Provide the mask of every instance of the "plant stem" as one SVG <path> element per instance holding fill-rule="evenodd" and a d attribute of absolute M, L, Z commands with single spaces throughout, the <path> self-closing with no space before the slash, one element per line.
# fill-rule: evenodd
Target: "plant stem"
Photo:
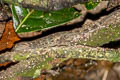
<path fill-rule="evenodd" d="M 18 26 L 15 31 L 16 33 L 19 29 L 27 19 L 34 11 L 33 9 L 32 11 L 27 14 L 27 15 Z"/>

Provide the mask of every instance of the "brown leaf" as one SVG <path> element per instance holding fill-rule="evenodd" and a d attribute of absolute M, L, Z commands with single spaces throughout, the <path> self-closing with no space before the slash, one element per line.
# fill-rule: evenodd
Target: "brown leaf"
<path fill-rule="evenodd" d="M 14 22 L 10 21 L 6 23 L 5 28 L 5 29 L 2 36 L 0 40 L 0 51 L 4 50 L 8 48 L 12 48 L 15 42 L 20 40 L 20 39 L 15 32 L 13 27 L 13 23 Z"/>
<path fill-rule="evenodd" d="M 0 66 L 1 67 L 2 66 L 6 66 L 12 62 L 3 62 L 5 63 L 1 63 Z"/>

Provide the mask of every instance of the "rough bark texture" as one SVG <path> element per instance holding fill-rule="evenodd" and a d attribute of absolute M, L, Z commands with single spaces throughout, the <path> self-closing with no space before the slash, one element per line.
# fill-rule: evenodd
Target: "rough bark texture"
<path fill-rule="evenodd" d="M 46 69 L 51 69 L 53 66 L 58 64 L 67 59 L 72 58 L 84 58 L 96 60 L 106 60 L 116 62 L 120 62 L 120 50 L 118 49 L 110 49 L 97 47 L 95 46 L 100 46 L 104 44 L 111 42 L 109 41 L 114 41 L 119 39 L 120 37 L 120 28 L 119 30 L 120 24 L 120 9 L 118 9 L 102 17 L 97 20 L 93 21 L 90 20 L 90 21 L 84 24 L 80 25 L 82 23 L 80 23 L 78 27 L 74 26 L 74 28 L 71 26 L 63 26 L 50 30 L 50 31 L 58 29 L 58 30 L 59 31 L 48 34 L 49 31 L 43 32 L 43 34 L 34 39 L 30 39 L 31 41 L 28 40 L 24 42 L 25 41 L 19 42 L 11 51 L 0 55 L 0 63 L 2 63 L 8 61 L 14 61 L 12 62 L 20 61 L 19 63 L 9 68 L 5 71 L 0 72 L 0 80 L 16 80 L 16 78 L 18 75 L 22 75 L 23 73 L 28 71 L 32 69 L 37 66 L 39 70 Z M 83 24 L 86 19 L 86 17 L 85 16 L 82 22 Z M 89 47 L 85 45 L 93 46 L 94 47 Z M 64 30 L 63 30 L 64 27 L 66 29 Z M 61 30 L 60 28 L 61 28 L 63 29 Z M 112 36 L 111 34 L 112 32 Z"/>
<path fill-rule="evenodd" d="M 76 4 L 83 3 L 90 1 L 91 0 L 3 0 L 4 2 L 11 3 L 11 4 L 14 3 L 18 5 L 18 4 L 21 5 L 26 8 L 33 8 L 31 9 L 35 8 L 34 9 L 46 11 L 57 10 L 65 8 L 71 7 Z M 109 6 L 108 7 L 109 9 L 107 10 L 109 10 L 117 5 L 120 5 L 120 1 L 118 0 L 113 1 L 115 0 L 109 0 Z M 108 0 L 92 0 L 95 2 L 108 1 Z"/>
<path fill-rule="evenodd" d="M 70 7 L 74 5 L 84 1 L 89 1 L 87 0 L 28 0 L 30 1 L 26 0 L 14 0 L 15 3 L 20 4 L 24 7 L 31 8 L 35 8 L 36 9 L 48 11 L 49 9 L 49 11 L 54 10 L 58 10 L 63 8 Z M 12 3 L 12 0 L 3 0 L 10 3 Z"/>

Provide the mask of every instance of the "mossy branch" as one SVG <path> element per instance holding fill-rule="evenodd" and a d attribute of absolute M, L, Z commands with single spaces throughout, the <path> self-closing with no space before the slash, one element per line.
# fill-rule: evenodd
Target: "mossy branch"
<path fill-rule="evenodd" d="M 1 77 L 2 75 L 2 79 L 0 76 L 0 78 L 1 79 L 3 80 L 7 78 L 10 78 L 7 73 L 10 72 L 9 75 L 11 75 L 11 77 L 16 77 L 19 73 L 19 76 L 23 74 L 27 71 L 31 70 L 33 68 L 37 65 L 37 66 L 41 66 L 37 69 L 41 70 L 44 69 L 51 69 L 53 66 L 58 64 L 65 60 L 69 59 L 70 58 L 83 58 L 97 60 L 106 60 L 116 62 L 120 62 L 120 52 L 119 50 L 111 49 L 105 49 L 97 47 L 97 48 L 90 47 L 78 45 L 74 45 L 76 46 L 61 46 L 57 47 L 59 46 L 48 48 L 36 48 L 36 50 L 32 49 L 30 49 L 24 52 L 13 52 L 8 54 L 10 54 L 8 60 L 10 57 L 11 61 L 19 61 L 21 62 L 16 65 L 12 67 L 7 69 L 6 71 L 2 72 L 0 72 L 0 75 Z M 60 60 L 55 60 L 58 59 Z M 30 67 L 31 69 L 29 69 Z M 38 54 L 35 54 L 36 53 Z"/>

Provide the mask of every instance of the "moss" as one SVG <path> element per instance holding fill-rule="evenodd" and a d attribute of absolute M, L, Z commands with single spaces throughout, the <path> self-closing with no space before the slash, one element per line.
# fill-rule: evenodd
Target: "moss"
<path fill-rule="evenodd" d="M 81 40 L 80 39 L 80 44 L 82 44 L 90 46 L 96 46 L 94 47 L 99 46 L 103 46 L 101 45 L 111 42 L 109 41 L 114 41 L 120 38 L 120 25 L 119 24 L 115 25 L 110 24 L 109 27 L 105 27 L 91 33 L 91 34 L 87 40 L 85 42 L 85 39 Z"/>
<path fill-rule="evenodd" d="M 89 2 L 86 2 L 85 5 L 88 10 L 94 9 L 99 3 L 100 2 L 93 2 L 93 0 L 89 0 Z"/>
<path fill-rule="evenodd" d="M 23 54 L 18 54 L 14 55 L 13 60 L 18 61 L 24 60 L 28 58 L 30 55 L 29 53 L 25 53 L 22 55 Z"/>
<path fill-rule="evenodd" d="M 49 58 L 44 59 L 45 60 L 36 65 L 34 65 L 35 66 L 29 69 L 28 69 L 22 73 L 19 73 L 18 75 L 24 76 L 24 77 L 33 77 L 34 78 L 40 76 L 38 75 L 38 70 L 39 70 L 39 72 L 41 72 L 42 69 L 50 69 L 52 67 L 51 64 L 47 64 L 54 59 L 49 57 Z M 36 74 L 36 71 L 37 71 L 37 74 Z M 39 73 L 40 74 L 40 73 Z"/>

